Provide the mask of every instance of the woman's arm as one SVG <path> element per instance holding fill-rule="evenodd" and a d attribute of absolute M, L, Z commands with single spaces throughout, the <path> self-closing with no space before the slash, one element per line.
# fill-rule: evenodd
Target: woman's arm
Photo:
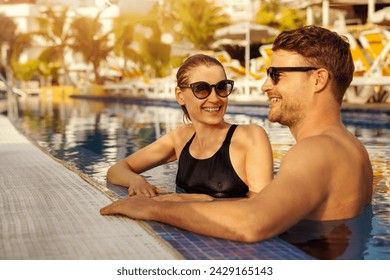
<path fill-rule="evenodd" d="M 254 124 L 249 138 L 248 136 L 248 141 L 246 162 L 246 166 L 247 174 L 248 184 L 250 192 L 259 192 L 272 181 L 274 172 L 274 166 L 272 148 L 267 134 L 263 128 Z"/>
<path fill-rule="evenodd" d="M 143 172 L 165 163 L 167 163 L 176 160 L 176 155 L 177 135 L 177 130 L 163 136 L 152 143 L 130 155 L 124 159 L 120 160 L 112 166 L 109 169 L 107 173 L 107 180 L 111 183 L 129 188 L 129 195 L 142 194 L 148 196 L 154 196 L 161 191 L 148 182 L 143 176 L 139 175 Z"/>
<path fill-rule="evenodd" d="M 232 139 L 237 143 L 234 150 L 231 151 L 232 162 L 235 169 L 241 178 L 245 181 L 249 188 L 248 196 L 254 193 L 258 193 L 273 180 L 273 157 L 271 145 L 268 136 L 263 128 L 257 125 L 252 124 L 252 125 L 239 126 L 237 130 L 236 139 Z M 235 160 L 241 158 L 240 161 Z"/>

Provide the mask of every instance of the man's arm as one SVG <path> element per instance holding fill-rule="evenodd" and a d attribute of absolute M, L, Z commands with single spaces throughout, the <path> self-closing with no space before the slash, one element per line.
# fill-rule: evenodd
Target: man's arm
<path fill-rule="evenodd" d="M 186 230 L 205 235 L 247 242 L 253 242 L 267 239 L 281 233 L 314 211 L 319 204 L 326 199 L 327 193 L 326 187 L 327 183 L 323 176 L 327 163 L 323 160 L 318 160 L 319 156 L 324 156 L 322 151 L 314 146 L 302 146 L 298 144 L 290 150 L 283 161 L 278 174 L 272 182 L 259 193 L 247 199 L 234 201 L 188 202 L 175 202 L 159 201 L 137 196 L 119 200 L 101 210 L 101 214 L 120 214 L 136 219 L 160 221 Z"/>

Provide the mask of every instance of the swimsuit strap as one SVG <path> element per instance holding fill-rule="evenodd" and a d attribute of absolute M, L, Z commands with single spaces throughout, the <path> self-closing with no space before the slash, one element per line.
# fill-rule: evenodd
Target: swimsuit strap
<path fill-rule="evenodd" d="M 187 141 L 186 146 L 189 146 L 192 142 L 196 134 L 196 132 L 195 132 L 188 142 Z"/>
<path fill-rule="evenodd" d="M 225 139 L 223 143 L 226 144 L 230 144 L 230 142 L 234 132 L 238 125 L 234 124 L 235 125 L 231 125 L 231 127 L 229 129 Z"/>
<path fill-rule="evenodd" d="M 226 136 L 224 141 L 223 144 L 229 144 L 231 140 L 233 134 L 238 125 L 236 124 L 232 125 L 231 125 Z M 186 146 L 190 146 L 194 138 L 195 138 L 196 133 L 196 131 L 187 143 Z"/>

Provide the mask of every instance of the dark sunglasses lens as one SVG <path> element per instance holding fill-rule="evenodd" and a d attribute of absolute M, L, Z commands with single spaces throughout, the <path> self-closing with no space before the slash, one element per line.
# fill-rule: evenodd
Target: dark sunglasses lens
<path fill-rule="evenodd" d="M 206 98 L 210 93 L 211 92 L 211 88 L 209 84 L 205 82 L 204 82 L 193 83 L 192 88 L 193 92 L 197 98 L 202 99 Z"/>
<path fill-rule="evenodd" d="M 269 75 L 274 84 L 277 84 L 278 82 L 279 75 L 277 71 L 271 67 L 267 69 L 267 70 L 268 77 Z"/>
<path fill-rule="evenodd" d="M 232 84 L 227 81 L 220 81 L 220 82 L 216 84 L 216 90 L 221 97 L 226 97 L 231 93 L 233 86 Z"/>

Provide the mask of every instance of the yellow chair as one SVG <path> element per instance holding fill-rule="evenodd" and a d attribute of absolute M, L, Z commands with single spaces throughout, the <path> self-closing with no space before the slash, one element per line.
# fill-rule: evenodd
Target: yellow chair
<path fill-rule="evenodd" d="M 224 51 L 217 51 L 219 52 L 215 52 L 214 57 L 219 60 L 222 64 L 229 63 L 233 62 L 232 61 L 232 59 L 228 52 Z"/>
<path fill-rule="evenodd" d="M 246 75 L 246 71 L 245 67 L 241 66 L 239 61 L 235 59 L 232 59 L 228 52 L 224 51 L 217 51 L 219 52 L 215 52 L 214 57 L 220 61 L 223 65 L 226 70 L 230 73 L 232 77 L 230 78 L 238 78 Z M 264 76 L 259 73 L 255 73 L 251 71 L 250 70 L 249 74 L 251 77 L 257 80 L 261 79 Z"/>
<path fill-rule="evenodd" d="M 364 49 L 367 53 L 369 57 L 372 62 L 379 56 L 380 56 L 382 52 L 386 46 L 390 41 L 390 39 L 383 31 L 378 29 L 373 29 L 375 30 L 370 30 L 364 31 L 360 34 L 359 39 Z"/>
<path fill-rule="evenodd" d="M 272 55 L 272 44 L 264 44 L 266 45 L 262 45 L 259 47 L 259 51 L 261 55 L 261 66 L 258 70 L 258 72 L 266 72 L 266 68 L 270 66 L 271 59 Z"/>
<path fill-rule="evenodd" d="M 355 65 L 355 69 L 354 76 L 364 76 L 365 73 L 369 70 L 371 66 L 363 50 L 358 43 L 354 37 L 349 33 L 340 34 L 344 36 L 348 39 L 350 46 L 350 48 L 353 59 Z"/>

